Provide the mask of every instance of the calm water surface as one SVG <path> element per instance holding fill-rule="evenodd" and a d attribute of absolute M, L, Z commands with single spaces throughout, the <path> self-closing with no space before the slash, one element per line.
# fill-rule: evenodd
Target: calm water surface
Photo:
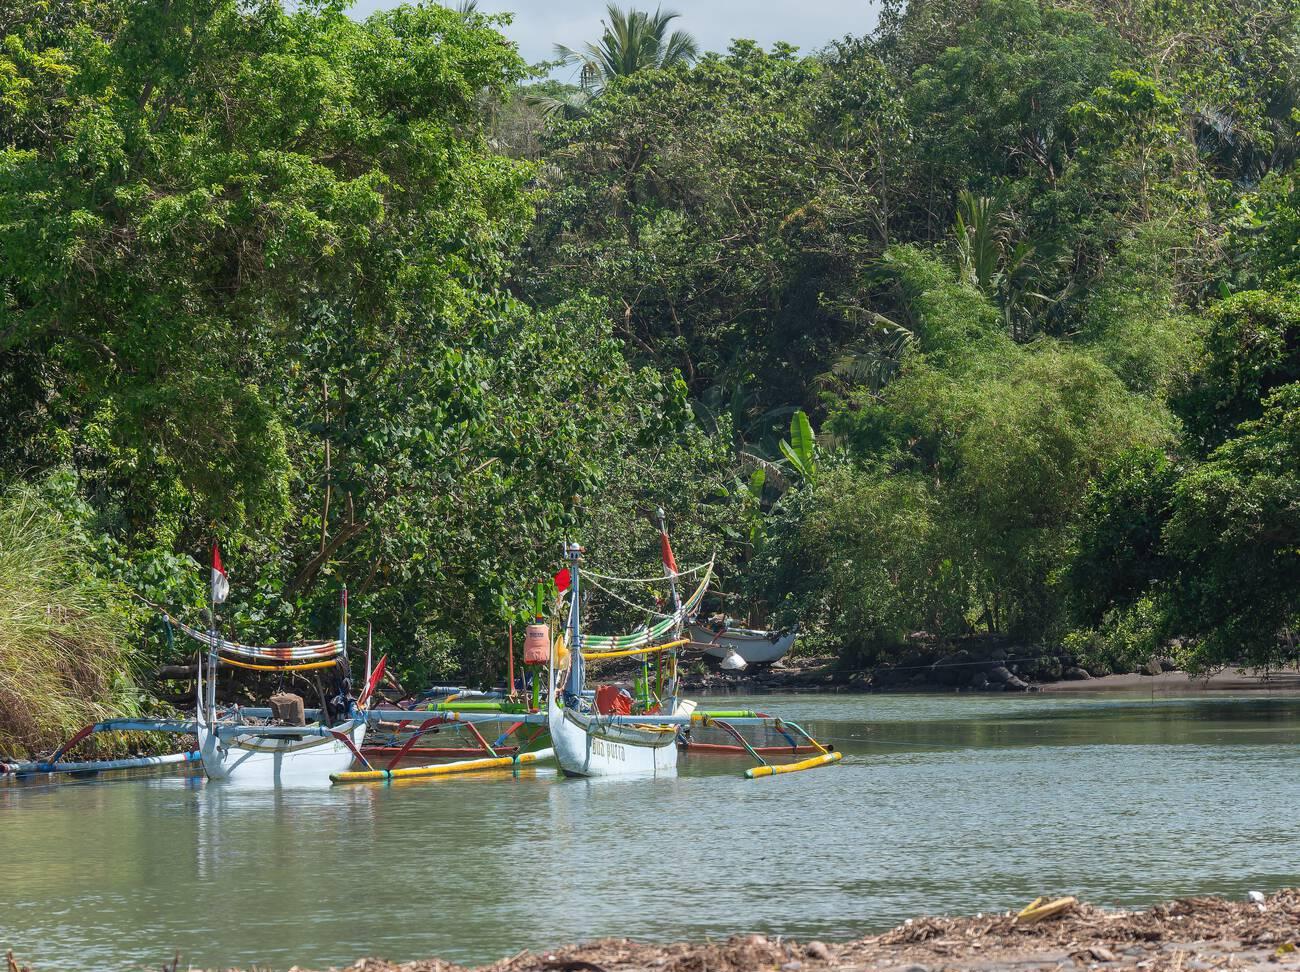
<path fill-rule="evenodd" d="M 455 778 L 406 784 L 267 791 L 244 790 L 180 773 L 0 784 L 0 944 L 43 970 L 156 968 L 176 950 L 194 966 L 329 967 L 372 953 L 399 960 L 436 955 L 467 963 L 483 963 L 524 948 L 608 935 L 665 940 L 757 931 L 826 938 L 855 936 L 921 913 L 1006 909 L 1053 890 L 1074 893 L 1100 903 L 1132 905 L 1184 894 L 1266 891 L 1300 879 L 1300 697 L 987 697 L 965 696 L 728 697 L 713 707 L 752 705 L 796 719 L 847 754 L 839 766 L 751 783 L 739 777 L 746 763 L 727 757 L 684 756 L 678 777 L 634 781 L 564 781 L 545 768 L 510 777 Z"/>

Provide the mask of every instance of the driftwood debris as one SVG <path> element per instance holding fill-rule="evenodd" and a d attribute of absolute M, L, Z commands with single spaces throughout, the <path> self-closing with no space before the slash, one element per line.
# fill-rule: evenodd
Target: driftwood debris
<path fill-rule="evenodd" d="M 1016 921 L 1017 911 L 969 917 L 920 917 L 883 934 L 839 944 L 745 935 L 721 943 L 653 945 L 612 938 L 540 952 L 520 952 L 476 972 L 544 972 L 549 969 L 599 969 L 603 972 L 869 972 L 942 972 L 968 969 L 983 972 L 1024 972 L 1029 969 L 1088 970 L 1136 969 L 1142 972 L 1189 972 L 1218 969 L 1296 972 L 1300 969 L 1300 888 L 1240 902 L 1210 897 L 1182 899 L 1138 911 L 1115 911 L 1081 903 L 1061 908 L 1031 924 Z M 397 964 L 373 958 L 359 960 L 343 972 L 467 972 L 455 964 L 437 958 Z"/>

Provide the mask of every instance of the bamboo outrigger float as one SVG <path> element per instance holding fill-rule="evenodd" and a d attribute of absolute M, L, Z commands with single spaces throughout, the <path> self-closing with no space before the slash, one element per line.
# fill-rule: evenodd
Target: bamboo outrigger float
<path fill-rule="evenodd" d="M 331 781 L 337 783 L 374 782 L 441 776 L 480 771 L 508 769 L 513 771 L 525 765 L 549 759 L 554 755 L 553 749 L 547 749 L 515 755 L 462 760 L 449 763 L 405 768 L 347 772 L 331 774 Z"/>
<path fill-rule="evenodd" d="M 200 759 L 197 749 L 183 752 L 155 756 L 131 757 L 118 759 L 62 762 L 56 759 L 7 763 L 0 763 L 0 776 L 9 775 L 22 776 L 59 773 L 88 774 L 106 771 L 148 768 L 196 762 Z M 157 731 L 150 725 L 147 731 Z"/>

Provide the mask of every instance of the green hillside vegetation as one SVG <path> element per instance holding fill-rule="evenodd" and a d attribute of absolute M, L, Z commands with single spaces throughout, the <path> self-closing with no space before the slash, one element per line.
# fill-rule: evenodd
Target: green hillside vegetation
<path fill-rule="evenodd" d="M 330 633 L 342 584 L 407 683 L 501 675 L 505 628 L 572 535 L 609 567 L 643 570 L 657 555 L 645 512 L 664 505 L 681 563 L 717 554 L 734 611 L 804 625 L 804 643 L 859 667 L 890 658 L 918 630 L 943 638 L 990 631 L 1126 666 L 1165 653 L 1194 668 L 1292 659 L 1300 596 L 1300 76 L 1300 10 L 1294 2 L 927 0 L 886 4 L 878 28 L 811 53 L 737 40 L 725 54 L 696 52 L 688 18 L 625 17 L 602 37 L 568 39 L 579 85 L 535 81 L 490 15 L 432 5 L 398 7 L 358 21 L 339 2 L 0 0 L 0 658 L 8 694 L 0 702 L 0 749 L 47 744 L 58 727 L 34 705 L 129 710 L 158 660 L 180 657 L 126 592 L 201 619 L 203 552 L 220 540 L 233 584 L 226 618 L 245 641 Z"/>

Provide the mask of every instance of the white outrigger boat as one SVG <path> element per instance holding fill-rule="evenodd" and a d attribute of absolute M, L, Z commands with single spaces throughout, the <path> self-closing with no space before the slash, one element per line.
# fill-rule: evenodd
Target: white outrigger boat
<path fill-rule="evenodd" d="M 359 748 L 364 736 L 366 721 L 363 715 L 331 727 L 314 724 L 303 726 L 253 726 L 245 724 L 220 722 L 206 723 L 200 718 L 197 724 L 200 758 L 208 778 L 216 780 L 229 780 L 266 786 L 328 782 L 330 775 L 348 770 L 359 755 Z"/>
<path fill-rule="evenodd" d="M 238 710 L 225 718 L 218 717 L 214 697 L 215 680 L 210 673 L 207 681 L 208 695 L 204 697 L 205 684 L 200 666 L 195 726 L 200 758 L 206 775 L 213 780 L 229 780 L 266 786 L 327 782 L 331 774 L 347 771 L 355 759 L 363 761 L 360 752 L 368 723 L 364 699 L 352 705 L 346 717 L 330 727 L 322 723 L 329 717 L 323 711 L 318 714 L 322 721 L 303 725 L 254 725 L 246 721 Z"/>
<path fill-rule="evenodd" d="M 275 708 L 234 706 L 224 710 L 217 708 L 215 672 L 223 665 L 279 672 L 327 669 L 346 670 L 346 619 L 342 624 L 339 639 L 309 644 L 256 648 L 219 638 L 212 628 L 206 634 L 164 614 L 167 623 L 209 646 L 206 659 L 201 658 L 197 666 L 196 712 L 194 720 L 133 718 L 111 719 L 85 726 L 45 760 L 0 766 L 0 775 L 66 772 L 95 772 L 197 762 L 209 778 L 262 786 L 328 782 L 331 774 L 348 770 L 355 759 L 368 766 L 360 751 L 371 715 L 367 704 L 384 671 L 384 658 L 372 673 L 367 650 L 367 684 L 360 700 L 349 699 L 345 682 L 341 682 L 339 698 L 333 709 L 297 709 L 301 718 L 290 724 L 275 721 Z M 119 760 L 71 762 L 63 759 L 77 744 L 93 734 L 106 732 L 152 732 L 196 736 L 198 747 L 187 752 Z"/>
<path fill-rule="evenodd" d="M 237 707 L 222 715 L 216 705 L 216 674 L 221 663 L 261 671 L 289 672 L 318 669 L 336 669 L 347 664 L 347 593 L 344 587 L 339 638 L 332 641 L 288 647 L 258 648 L 219 639 L 214 629 L 209 634 L 206 682 L 202 660 L 198 666 L 195 726 L 199 756 L 208 778 L 268 786 L 328 781 L 330 774 L 347 771 L 355 759 L 365 763 L 360 751 L 368 724 L 366 707 L 385 665 L 382 658 L 377 672 L 371 670 L 369 645 L 367 649 L 366 689 L 359 700 L 351 700 L 343 681 L 333 721 L 329 709 L 317 710 L 317 722 L 307 723 L 305 717 L 294 724 L 267 724 L 263 719 L 250 723 L 248 714 Z M 182 624 L 181 629 L 197 639 L 203 635 Z"/>
<path fill-rule="evenodd" d="M 583 631 L 581 616 L 581 547 L 574 542 L 564 545 L 571 589 L 564 639 L 555 642 L 548 700 L 548 724 L 557 762 L 565 776 L 659 775 L 676 771 L 678 756 L 677 737 L 684 716 L 688 721 L 695 703 L 679 699 L 676 649 L 688 642 L 680 636 L 688 619 L 697 611 L 712 576 L 712 561 L 693 570 L 703 575 L 695 592 L 683 603 L 676 592 L 677 571 L 660 512 L 660 527 L 666 578 L 673 592 L 674 610 L 652 625 L 625 636 L 590 636 Z M 660 654 L 658 691 L 635 719 L 620 718 L 632 715 L 630 705 L 617 705 L 618 691 L 598 687 L 594 699 L 586 697 L 586 661 L 609 658 Z M 567 661 L 567 669 L 560 692 L 559 668 Z M 665 716 L 678 718 L 672 721 L 661 721 Z"/>

